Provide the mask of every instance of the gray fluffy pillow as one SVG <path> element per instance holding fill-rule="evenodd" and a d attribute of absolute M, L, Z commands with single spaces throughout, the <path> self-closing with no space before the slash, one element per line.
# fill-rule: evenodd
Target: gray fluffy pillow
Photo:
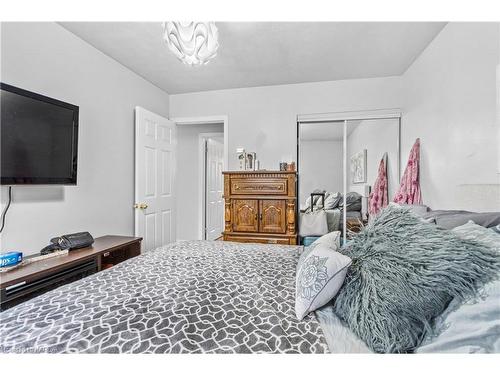
<path fill-rule="evenodd" d="M 353 260 L 343 285 L 334 302 L 334 311 L 374 352 L 410 352 L 417 348 L 425 334 L 430 331 L 432 319 L 441 314 L 453 298 L 471 296 L 483 285 L 494 278 L 500 268 L 500 257 L 497 252 L 473 240 L 461 239 L 448 230 L 443 230 L 418 218 L 407 209 L 391 205 L 379 214 L 342 252 Z"/>

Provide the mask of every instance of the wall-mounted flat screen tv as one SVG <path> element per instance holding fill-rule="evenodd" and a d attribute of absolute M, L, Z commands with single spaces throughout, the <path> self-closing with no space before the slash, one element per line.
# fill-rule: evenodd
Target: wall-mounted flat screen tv
<path fill-rule="evenodd" d="M 0 172 L 2 185 L 51 184 L 74 185 L 77 181 L 77 159 L 79 107 L 74 105 L 9 85 L 4 83 L 0 83 Z"/>

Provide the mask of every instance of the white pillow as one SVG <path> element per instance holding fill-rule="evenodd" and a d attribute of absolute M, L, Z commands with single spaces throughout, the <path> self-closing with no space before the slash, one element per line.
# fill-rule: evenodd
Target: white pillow
<path fill-rule="evenodd" d="M 313 242 L 313 244 L 323 244 L 331 248 L 331 249 L 336 251 L 340 249 L 340 242 L 341 232 L 339 231 L 333 231 L 322 236 Z"/>
<path fill-rule="evenodd" d="M 336 193 L 330 193 L 326 196 L 325 197 L 325 203 L 324 208 L 329 210 L 337 208 L 342 198 L 341 194 L 338 192 Z"/>
<path fill-rule="evenodd" d="M 308 249 L 300 258 L 297 266 L 296 283 L 296 293 L 295 308 L 297 319 L 302 320 L 309 313 L 328 303 L 337 293 L 343 284 L 348 268 L 351 263 L 350 258 L 336 251 L 332 251 L 332 248 L 324 244 L 320 243 L 311 245 L 312 249 Z"/>
<path fill-rule="evenodd" d="M 417 353 L 441 352 L 470 353 L 500 353 L 500 279 L 489 283 L 485 286 L 479 296 L 468 301 L 463 301 L 457 298 L 453 300 L 445 311 L 435 321 L 433 335 L 426 337 L 422 345 L 417 349 Z M 500 235 L 469 220 L 469 222 L 451 230 L 462 238 L 474 240 L 484 244 L 500 252 Z"/>

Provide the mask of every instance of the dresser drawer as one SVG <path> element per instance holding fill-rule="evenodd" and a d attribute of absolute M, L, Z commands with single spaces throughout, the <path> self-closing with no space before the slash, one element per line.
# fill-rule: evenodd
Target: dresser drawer
<path fill-rule="evenodd" d="M 288 195 L 288 180 L 279 178 L 273 179 L 268 178 L 264 179 L 248 179 L 232 178 L 230 186 L 231 191 L 229 192 L 233 195 L 258 195 L 262 194 L 271 195 Z"/>
<path fill-rule="evenodd" d="M 251 243 L 274 244 L 289 245 L 295 241 L 290 241 L 290 239 L 286 238 L 276 238 L 254 237 L 236 236 L 228 235 L 224 235 L 223 237 L 224 241 L 228 241 L 244 243 Z"/>

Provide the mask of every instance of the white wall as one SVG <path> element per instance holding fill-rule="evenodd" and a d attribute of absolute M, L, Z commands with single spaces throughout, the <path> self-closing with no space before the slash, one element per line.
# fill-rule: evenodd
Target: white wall
<path fill-rule="evenodd" d="M 107 234 L 133 235 L 134 170 L 134 106 L 139 105 L 164 116 L 168 116 L 168 94 L 151 84 L 55 23 L 1 23 L 1 81 L 16 86 L 78 105 L 80 109 L 79 126 L 78 185 L 73 187 L 14 187 L 13 203 L 7 215 L 6 224 L 2 237 L 2 251 L 19 250 L 27 254 L 38 252 L 53 236 L 80 231 L 90 231 L 95 237 Z M 2 186 L 2 202 L 6 197 L 6 188 Z"/>
<path fill-rule="evenodd" d="M 404 169 L 410 148 L 417 137 L 421 137 L 421 183 L 424 203 L 435 209 L 466 209 L 480 211 L 500 210 L 500 202 L 498 132 L 500 121 L 495 118 L 500 111 L 500 89 L 496 87 L 498 83 L 500 37 L 499 23 L 450 23 L 435 38 L 403 76 L 397 77 L 337 81 L 211 91 L 176 95 L 170 95 L 170 112 L 172 116 L 229 115 L 229 169 L 236 169 L 235 149 L 240 146 L 256 151 L 263 168 L 277 169 L 279 161 L 296 159 L 296 114 L 391 108 L 403 108 L 401 136 L 401 168 Z"/>
<path fill-rule="evenodd" d="M 294 160 L 296 156 L 296 114 L 402 107 L 403 111 L 402 126 L 402 169 L 415 138 L 421 137 L 421 180 L 424 202 L 434 208 L 460 208 L 474 210 L 500 210 L 498 134 L 499 92 L 499 65 L 500 33 L 498 23 L 449 23 L 402 77 L 350 80 L 224 90 L 175 95 L 168 95 L 54 23 L 2 23 L 1 81 L 75 104 L 80 105 L 80 129 L 78 187 L 19 187 L 14 189 L 14 202 L 7 216 L 6 228 L 2 234 L 2 250 L 21 250 L 27 253 L 37 252 L 53 235 L 86 230 L 97 236 L 109 233 L 133 234 L 133 107 L 139 105 L 165 116 L 178 117 L 229 115 L 229 170 L 237 167 L 234 151 L 239 146 L 256 151 L 263 168 L 276 169 L 280 160 Z M 6 189 L 2 187 L 2 199 L 5 203 Z"/>
<path fill-rule="evenodd" d="M 299 166 L 301 170 L 301 177 L 299 183 L 299 204 L 304 205 L 305 201 L 315 189 L 325 190 L 329 192 L 343 192 L 343 141 L 335 141 L 301 140 L 301 156 Z"/>
<path fill-rule="evenodd" d="M 450 23 L 440 33 L 403 76 L 403 94 L 404 99 L 402 129 L 402 160 L 404 168 L 410 148 L 417 137 L 421 137 L 421 184 L 424 203 L 435 209 L 464 209 L 484 211 L 500 210 L 500 185 L 498 159 L 499 124 L 497 118 L 500 109 L 498 105 L 496 72 L 499 65 L 500 33 L 499 23 Z"/>
<path fill-rule="evenodd" d="M 176 227 L 178 240 L 186 240 L 199 239 L 199 215 L 202 208 L 199 199 L 200 192 L 199 171 L 200 170 L 199 159 L 200 152 L 199 147 L 199 133 L 223 133 L 224 129 L 223 124 L 204 124 L 202 125 L 177 125 L 177 173 L 176 180 L 177 187 L 177 211 L 176 215 L 177 219 Z"/>
<path fill-rule="evenodd" d="M 348 132 L 347 143 L 348 179 L 348 191 L 354 191 L 365 197 L 365 185 L 373 186 L 378 174 L 379 163 L 383 156 L 387 151 L 388 196 L 390 201 L 394 196 L 395 192 L 399 186 L 398 170 L 398 166 L 399 119 L 377 119 L 375 120 L 366 120 L 355 123 L 348 122 L 348 126 L 353 125 L 357 126 L 352 132 Z M 350 160 L 353 155 L 363 150 L 367 149 L 367 183 L 353 184 L 350 168 Z"/>
<path fill-rule="evenodd" d="M 170 117 L 182 117 L 220 115 L 228 115 L 229 169 L 237 169 L 236 148 L 243 147 L 248 151 L 255 151 L 261 163 L 261 168 L 278 170 L 280 161 L 296 160 L 296 114 L 315 113 L 397 107 L 399 103 L 399 77 L 335 81 L 223 90 L 185 94 L 170 95 Z"/>

